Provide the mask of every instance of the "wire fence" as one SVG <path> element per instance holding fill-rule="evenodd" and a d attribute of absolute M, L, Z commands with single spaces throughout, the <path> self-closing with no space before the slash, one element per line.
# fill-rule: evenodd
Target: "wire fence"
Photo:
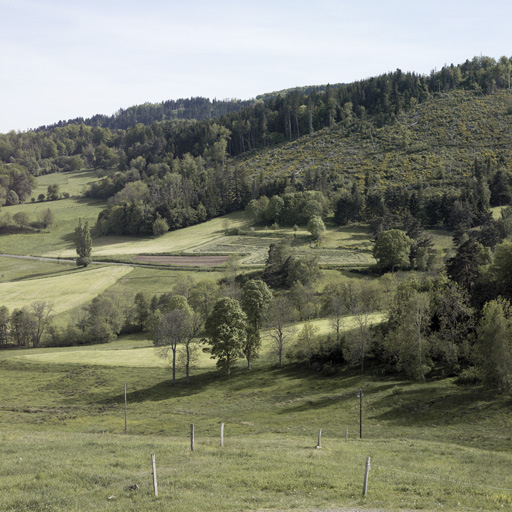
<path fill-rule="evenodd" d="M 7 505 L 6 511 L 20 510 L 19 500 L 24 501 L 23 510 L 29 510 L 39 508 L 43 509 L 60 504 L 65 504 L 82 497 L 108 489 L 122 497 L 122 492 L 132 490 L 136 491 L 142 486 L 145 493 L 149 495 L 153 473 L 148 453 L 147 469 L 142 469 L 139 465 L 129 477 L 125 476 L 102 483 L 95 483 L 88 489 L 50 499 L 45 499 L 43 492 L 24 492 L 14 496 L 9 496 L 9 501 L 12 505 Z M 383 460 L 373 459 L 369 491 L 371 495 L 372 482 L 383 484 L 387 478 L 380 472 L 394 473 L 431 481 L 441 482 L 444 484 L 449 483 L 455 486 L 478 488 L 484 491 L 497 491 L 512 494 L 512 488 L 501 486 L 483 484 L 476 482 L 430 474 L 426 472 L 409 471 L 397 468 Z M 168 462 L 164 459 L 155 465 L 157 476 L 168 477 L 162 489 L 167 489 L 169 482 L 168 475 L 175 475 L 179 480 L 179 473 L 175 464 L 169 467 Z M 77 464 L 59 464 L 59 469 L 77 469 Z M 362 484 L 364 461 L 362 459 L 359 470 Z M 112 495 L 106 499 L 115 499 L 119 496 Z M 366 479 L 369 475 L 367 470 L 365 477 L 365 492 L 366 490 Z M 465 494 L 463 491 L 458 490 L 459 495 Z M 208 438 L 208 443 L 212 442 L 212 438 Z M 138 484 L 134 486 L 134 482 L 139 482 L 140 486 Z M 132 483 L 132 489 L 128 485 Z M 332 442 L 332 438 L 327 443 Z"/>

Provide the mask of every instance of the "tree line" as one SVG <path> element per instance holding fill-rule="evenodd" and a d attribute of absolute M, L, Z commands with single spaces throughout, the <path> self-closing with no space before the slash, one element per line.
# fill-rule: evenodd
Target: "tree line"
<path fill-rule="evenodd" d="M 363 371 L 375 366 L 422 381 L 431 375 L 456 376 L 461 384 L 480 382 L 500 392 L 508 392 L 512 386 L 512 318 L 511 241 L 502 241 L 492 250 L 471 237 L 467 237 L 447 261 L 444 269 L 428 273 L 396 272 L 400 268 L 410 268 L 405 261 L 397 263 L 391 274 L 388 260 L 381 261 L 379 245 L 374 250 L 379 265 L 373 271 L 385 273 L 378 279 L 361 278 L 326 284 L 320 291 L 316 283 L 319 276 L 318 259 L 295 256 L 290 238 L 270 246 L 265 269 L 241 274 L 239 256 L 233 255 L 228 261 L 223 278 L 219 281 L 207 279 L 195 280 L 185 273 L 171 292 L 152 296 L 140 291 L 129 304 L 119 296 L 104 294 L 97 297 L 89 304 L 74 311 L 72 320 L 65 329 L 52 325 L 52 304 L 41 302 L 10 312 L 5 306 L 0 309 L 0 342 L 2 346 L 47 346 L 109 342 L 121 333 L 145 331 L 153 341 L 159 353 L 169 361 L 174 382 L 178 368 L 185 368 L 187 383 L 199 352 L 207 350 L 219 368 L 229 374 L 239 359 L 245 359 L 248 370 L 259 355 L 263 335 L 273 342 L 276 364 L 282 366 L 285 361 L 303 363 L 329 376 L 343 365 L 353 365 Z M 331 332 L 319 334 L 312 321 L 316 318 L 329 318 Z M 387 258 L 404 251 L 400 244 L 391 243 Z M 381 234 L 394 236 L 398 230 L 390 230 Z"/>
<path fill-rule="evenodd" d="M 33 131 L 0 134 L 0 162 L 21 165 L 32 175 L 79 169 L 83 167 L 127 170 L 134 159 L 142 156 L 145 166 L 164 163 L 172 169 L 172 162 L 189 154 L 195 158 L 203 155 L 211 142 L 211 133 L 220 127 L 226 131 L 226 154 L 232 157 L 257 149 L 274 145 L 337 124 L 358 129 L 370 120 L 378 127 L 393 122 L 398 114 L 427 99 L 431 94 L 461 88 L 490 93 L 499 88 L 510 89 L 511 60 L 503 56 L 499 61 L 486 57 L 476 57 L 460 65 L 445 66 L 439 71 L 433 71 L 429 76 L 397 71 L 353 83 L 313 88 L 300 88 L 263 96 L 261 100 L 247 104 L 231 101 L 236 111 L 223 113 L 218 109 L 219 116 L 198 120 L 194 119 L 160 120 L 158 115 L 152 116 L 150 111 L 160 109 L 148 104 L 126 110 L 134 113 L 131 117 L 134 124 L 124 123 L 119 127 L 114 123 L 96 121 L 89 124 L 78 121 Z M 197 111 L 202 110 L 201 104 L 212 105 L 217 103 L 199 99 L 190 99 L 191 104 L 197 103 Z M 179 111 L 180 102 L 163 102 Z M 192 107 L 184 109 L 194 111 Z"/>

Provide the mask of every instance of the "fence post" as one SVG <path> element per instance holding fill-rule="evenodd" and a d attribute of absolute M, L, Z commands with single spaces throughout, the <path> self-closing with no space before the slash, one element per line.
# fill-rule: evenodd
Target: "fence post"
<path fill-rule="evenodd" d="M 363 492 L 363 496 L 366 496 L 367 494 L 368 479 L 370 467 L 370 457 L 367 457 L 366 462 L 365 472 L 364 481 Z"/>
<path fill-rule="evenodd" d="M 125 381 L 124 386 L 124 412 L 125 418 L 124 433 L 126 436 L 127 432 L 127 385 Z"/>
<path fill-rule="evenodd" d="M 222 421 L 221 426 L 221 437 L 220 446 L 223 447 L 224 445 L 224 424 Z"/>
<path fill-rule="evenodd" d="M 191 424 L 190 427 L 191 445 L 191 451 L 194 451 L 194 424 Z"/>
<path fill-rule="evenodd" d="M 321 443 L 322 429 L 319 429 L 318 436 L 318 443 L 316 448 L 318 449 L 321 448 Z"/>
<path fill-rule="evenodd" d="M 153 479 L 153 481 L 155 497 L 158 497 L 158 488 L 157 484 L 156 467 L 156 459 L 155 454 L 153 454 L 151 455 L 152 459 Z"/>
<path fill-rule="evenodd" d="M 360 406 L 360 439 L 362 439 L 363 435 L 363 400 L 362 402 L 363 394 L 361 387 L 359 390 Z"/>
<path fill-rule="evenodd" d="M 348 427 L 346 427 L 345 432 L 345 442 L 348 442 Z"/>

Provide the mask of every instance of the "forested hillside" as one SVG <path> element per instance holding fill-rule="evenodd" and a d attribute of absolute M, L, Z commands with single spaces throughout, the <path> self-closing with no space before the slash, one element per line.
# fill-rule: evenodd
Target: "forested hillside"
<path fill-rule="evenodd" d="M 297 191 L 321 191 L 340 223 L 361 218 L 369 220 L 385 206 L 391 213 L 404 215 L 405 209 L 428 225 L 453 225 L 451 208 L 457 199 L 474 225 L 489 204 L 507 204 L 510 200 L 510 168 L 512 99 L 510 92 L 511 60 L 503 56 L 499 61 L 481 56 L 458 66 L 447 66 L 426 76 L 398 71 L 350 84 L 304 88 L 268 94 L 255 102 L 220 102 L 198 99 L 135 107 L 110 118 L 98 116 L 88 124 L 71 122 L 41 130 L 0 135 L 0 203 L 13 205 L 31 198 L 31 176 L 94 167 L 105 177 L 88 191 L 90 197 L 109 199 L 109 208 L 101 214 L 97 225 L 100 233 L 140 235 L 153 234 L 156 220 L 161 224 L 159 232 L 191 225 L 246 206 L 252 199 Z M 363 194 L 365 199 L 349 219 L 340 210 L 340 199 Z M 225 112 L 232 108 L 240 109 L 213 119 L 196 120 Z M 177 117 L 170 121 L 159 121 L 168 116 Z"/>
<path fill-rule="evenodd" d="M 221 100 L 196 97 L 187 99 L 169 100 L 158 103 L 146 103 L 122 109 L 110 116 L 98 114 L 86 119 L 78 118 L 66 121 L 60 121 L 50 126 L 39 127 L 36 131 L 46 130 L 71 124 L 83 124 L 87 126 L 124 130 L 136 124 L 150 125 L 156 122 L 176 120 L 196 120 L 213 119 L 245 108 L 253 104 L 254 100 Z"/>

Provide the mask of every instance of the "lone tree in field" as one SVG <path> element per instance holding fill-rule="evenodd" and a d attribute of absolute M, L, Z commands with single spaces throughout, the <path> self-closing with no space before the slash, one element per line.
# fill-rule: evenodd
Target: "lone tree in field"
<path fill-rule="evenodd" d="M 317 216 L 312 216 L 307 225 L 308 230 L 316 241 L 318 243 L 320 243 L 321 239 L 325 233 L 326 229 L 325 225 L 321 217 Z"/>
<path fill-rule="evenodd" d="M 87 220 L 83 225 L 81 219 L 79 219 L 79 224 L 75 230 L 75 241 L 76 251 L 78 255 L 76 262 L 78 266 L 82 266 L 87 267 L 91 260 L 90 256 L 92 248 L 92 240 Z"/>
<path fill-rule="evenodd" d="M 211 357 L 217 359 L 217 367 L 226 369 L 228 377 L 232 366 L 242 355 L 247 334 L 246 328 L 247 318 L 238 301 L 230 298 L 225 297 L 220 299 L 215 305 L 211 314 L 208 318 L 205 325 L 209 338 L 206 342 L 211 346 Z"/>
<path fill-rule="evenodd" d="M 411 263 L 409 258 L 412 241 L 403 231 L 396 229 L 392 229 L 381 234 L 376 242 L 373 250 L 373 254 L 379 266 L 383 271 L 390 270 L 394 272 L 396 267 L 407 267 Z"/>

